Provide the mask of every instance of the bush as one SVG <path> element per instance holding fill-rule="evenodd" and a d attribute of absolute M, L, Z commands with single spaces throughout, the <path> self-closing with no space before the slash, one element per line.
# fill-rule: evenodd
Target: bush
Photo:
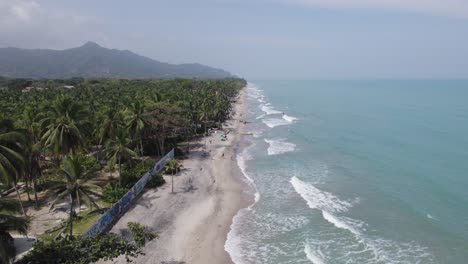
<path fill-rule="evenodd" d="M 134 243 L 128 241 L 118 235 L 110 233 L 94 237 L 84 238 L 80 237 L 72 240 L 65 239 L 60 241 L 55 241 L 47 242 L 39 241 L 34 244 L 32 250 L 22 259 L 16 262 L 19 264 L 64 264 L 81 264 L 94 263 L 101 259 L 104 260 L 111 260 L 121 255 L 125 255 L 127 262 L 132 258 L 142 255 L 141 248 L 145 245 L 146 241 L 150 241 L 157 237 L 150 229 L 137 223 L 129 223 L 128 227 L 132 235 Z"/>
<path fill-rule="evenodd" d="M 94 172 L 98 172 L 96 171 L 100 170 L 100 166 L 98 162 L 94 157 L 79 153 L 80 154 L 76 154 L 82 162 L 82 163 L 84 167 L 85 171 Z"/>
<path fill-rule="evenodd" d="M 133 222 L 129 222 L 127 225 L 129 230 L 130 230 L 132 238 L 136 244 L 136 245 L 140 247 L 145 245 L 147 241 L 151 241 L 157 237 L 158 236 L 154 233 L 148 228 L 138 223 Z"/>
<path fill-rule="evenodd" d="M 123 172 L 122 173 L 121 178 L 122 176 L 122 187 L 129 188 L 130 188 L 147 172 L 153 167 L 154 163 L 154 161 L 150 160 L 146 161 L 143 161 L 139 163 L 133 167 L 130 167 Z"/>
<path fill-rule="evenodd" d="M 146 187 L 151 188 L 155 188 L 161 186 L 166 182 L 162 175 L 160 174 L 155 174 L 151 176 L 150 179 L 147 184 Z"/>
<path fill-rule="evenodd" d="M 128 192 L 128 188 L 120 187 L 115 181 L 111 181 L 105 188 L 102 194 L 102 200 L 108 203 L 112 204 L 117 202 L 124 194 Z"/>
<path fill-rule="evenodd" d="M 75 263 L 82 264 L 93 263 L 101 259 L 106 260 L 111 260 L 123 254 L 125 255 L 128 261 L 130 261 L 130 257 L 135 257 L 142 254 L 139 246 L 134 243 L 129 242 L 115 234 L 110 233 L 99 236 L 88 238 L 79 238 L 72 240 L 65 239 L 60 241 L 54 241 L 48 242 L 39 241 L 34 244 L 34 248 L 22 259 L 15 263 L 24 264 L 63 264 L 70 264 Z"/>

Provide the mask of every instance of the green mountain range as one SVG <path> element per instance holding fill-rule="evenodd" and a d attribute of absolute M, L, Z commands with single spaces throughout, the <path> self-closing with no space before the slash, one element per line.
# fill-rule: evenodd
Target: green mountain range
<path fill-rule="evenodd" d="M 233 77 L 229 72 L 196 63 L 190 64 L 180 64 L 178 65 L 160 62 L 134 53 L 127 50 L 106 49 L 93 42 L 88 42 L 80 47 L 63 50 L 4 48 L 0 48 L 0 76 L 16 78 L 64 78 L 79 77 L 122 78 L 173 78 L 177 77 L 184 78 L 220 78 Z"/>

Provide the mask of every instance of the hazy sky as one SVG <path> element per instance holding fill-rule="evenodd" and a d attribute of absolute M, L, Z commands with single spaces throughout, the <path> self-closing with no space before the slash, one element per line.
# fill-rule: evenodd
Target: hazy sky
<path fill-rule="evenodd" d="M 468 0 L 236 0 L 142 0 L 138 1 L 92 0 L 69 1 L 63 0 L 0 0 L 0 46 L 61 49 L 79 46 L 89 40 L 109 48 L 127 49 L 148 57 L 171 63 L 197 62 L 211 66 L 222 68 L 246 78 L 292 78 L 315 79 L 340 78 L 468 78 Z"/>

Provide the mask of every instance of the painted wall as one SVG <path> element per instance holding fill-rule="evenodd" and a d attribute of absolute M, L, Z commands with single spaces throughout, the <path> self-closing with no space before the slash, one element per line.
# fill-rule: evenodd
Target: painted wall
<path fill-rule="evenodd" d="M 143 190 L 152 175 L 158 173 L 162 170 L 169 160 L 174 157 L 174 148 L 170 152 L 165 155 L 162 159 L 157 162 L 151 170 L 144 174 L 138 182 L 116 203 L 91 227 L 84 233 L 81 235 L 84 237 L 96 236 L 105 232 L 110 229 L 113 225 L 125 212 L 128 207 L 131 203 Z"/>

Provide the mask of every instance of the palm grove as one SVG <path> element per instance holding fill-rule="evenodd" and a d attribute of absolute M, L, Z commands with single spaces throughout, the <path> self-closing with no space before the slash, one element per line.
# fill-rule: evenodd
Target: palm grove
<path fill-rule="evenodd" d="M 79 78 L 64 80 L 0 79 L 0 191 L 5 194 L 8 189 L 12 194 L 0 198 L 0 263 L 7 263 L 14 254 L 10 232 L 26 233 L 29 220 L 21 197 L 27 197 L 27 203 L 37 208 L 42 205 L 37 197 L 40 192 L 52 200 L 52 208 L 58 202 L 67 202 L 69 206 L 69 221 L 64 227 L 69 238 L 73 237 L 73 221 L 82 206 L 99 208 L 98 201 L 102 199 L 110 203 L 117 201 L 132 184 L 136 182 L 156 159 L 175 147 L 189 144 L 190 140 L 203 134 L 210 127 L 220 126 L 229 118 L 232 102 L 246 81 L 240 79 L 196 80 L 179 79 L 169 80 L 83 79 Z M 111 176 L 103 187 L 92 181 L 107 171 Z M 153 182 L 157 185 L 163 183 L 162 178 L 154 176 Z M 176 148 L 178 153 L 189 150 L 185 147 Z"/>

